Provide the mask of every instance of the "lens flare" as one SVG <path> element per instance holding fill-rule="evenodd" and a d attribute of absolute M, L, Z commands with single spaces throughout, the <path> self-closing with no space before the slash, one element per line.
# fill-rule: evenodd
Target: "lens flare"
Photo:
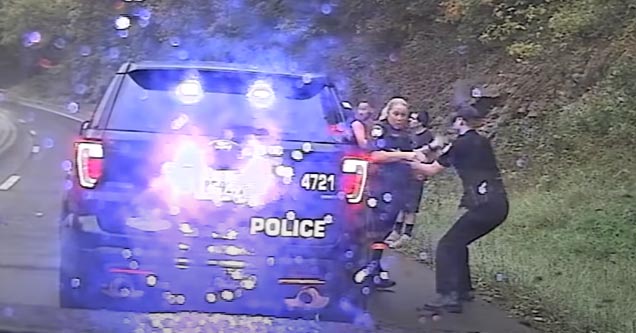
<path fill-rule="evenodd" d="M 204 92 L 200 82 L 194 79 L 190 79 L 182 82 L 176 87 L 175 92 L 177 99 L 182 103 L 188 105 L 195 104 L 199 102 L 203 99 Z"/>
<path fill-rule="evenodd" d="M 247 96 L 248 99 L 253 106 L 257 108 L 264 109 L 272 107 L 275 102 L 275 94 L 272 87 L 268 82 L 262 80 L 258 80 L 252 84 L 248 91 Z"/>

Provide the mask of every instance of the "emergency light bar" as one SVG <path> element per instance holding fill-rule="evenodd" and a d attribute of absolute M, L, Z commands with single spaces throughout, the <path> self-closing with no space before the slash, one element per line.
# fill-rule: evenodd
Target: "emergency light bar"
<path fill-rule="evenodd" d="M 204 93 L 203 89 L 199 81 L 193 79 L 189 79 L 182 82 L 176 86 L 175 93 L 180 102 L 184 104 L 195 104 L 201 101 L 203 97 Z"/>
<path fill-rule="evenodd" d="M 252 84 L 248 90 L 247 97 L 251 104 L 256 107 L 264 109 L 270 107 L 274 104 L 275 100 L 275 94 L 272 87 L 268 82 L 261 80 L 257 80 Z"/>

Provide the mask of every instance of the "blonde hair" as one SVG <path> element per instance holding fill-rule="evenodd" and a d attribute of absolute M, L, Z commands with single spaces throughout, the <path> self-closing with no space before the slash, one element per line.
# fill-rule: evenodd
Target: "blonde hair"
<path fill-rule="evenodd" d="M 382 110 L 379 116 L 378 120 L 383 121 L 381 120 L 386 120 L 391 109 L 392 109 L 396 106 L 401 105 L 407 107 L 408 107 L 408 104 L 405 99 L 401 98 L 392 98 L 392 99 L 388 101 L 384 108 Z"/>

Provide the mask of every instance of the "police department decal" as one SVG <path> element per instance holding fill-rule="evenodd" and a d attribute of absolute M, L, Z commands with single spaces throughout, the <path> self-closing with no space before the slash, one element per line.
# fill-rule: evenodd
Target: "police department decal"
<path fill-rule="evenodd" d="M 326 218 L 322 219 L 291 219 L 272 217 L 252 217 L 250 220 L 250 234 L 263 234 L 272 237 L 301 238 L 316 238 L 320 239 L 326 237 L 326 228 L 332 221 Z"/>
<path fill-rule="evenodd" d="M 486 194 L 488 190 L 487 189 L 487 185 L 488 185 L 486 181 L 484 181 L 478 186 L 477 191 L 480 195 L 482 195 Z"/>
<path fill-rule="evenodd" d="M 372 129 L 371 131 L 371 135 L 373 138 L 377 138 L 381 137 L 384 133 L 384 129 L 379 125 L 375 125 Z"/>

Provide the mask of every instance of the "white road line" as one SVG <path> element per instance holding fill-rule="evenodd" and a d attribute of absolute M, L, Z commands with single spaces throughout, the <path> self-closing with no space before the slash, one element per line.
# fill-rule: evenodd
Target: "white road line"
<path fill-rule="evenodd" d="M 19 181 L 21 177 L 17 175 L 13 175 L 8 178 L 1 184 L 0 185 L 0 191 L 6 191 L 10 189 L 12 187 Z"/>
<path fill-rule="evenodd" d="M 86 120 L 80 117 L 72 116 L 67 114 L 43 105 L 41 105 L 32 102 L 24 98 L 19 97 L 17 98 L 6 98 L 11 102 L 15 103 L 32 108 L 47 112 L 52 113 L 65 118 L 79 122 Z"/>
<path fill-rule="evenodd" d="M 36 146 L 38 145 L 32 147 L 32 153 L 39 153 L 40 151 L 40 146 Z"/>

